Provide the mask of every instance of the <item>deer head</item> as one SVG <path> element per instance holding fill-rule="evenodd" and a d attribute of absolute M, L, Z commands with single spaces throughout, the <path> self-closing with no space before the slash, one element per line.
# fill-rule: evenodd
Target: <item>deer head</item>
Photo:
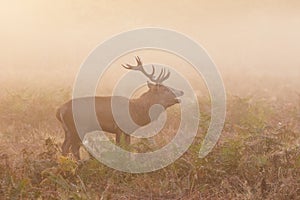
<path fill-rule="evenodd" d="M 145 100 L 149 102 L 149 104 L 159 104 L 166 108 L 167 108 L 175 104 L 180 103 L 180 99 L 177 98 L 181 96 L 185 93 L 184 92 L 164 85 L 162 83 L 169 78 L 171 72 L 163 68 L 156 79 L 155 74 L 155 69 L 153 65 L 152 66 L 152 71 L 151 73 L 147 73 L 144 68 L 141 60 L 138 56 L 135 58 L 137 63 L 135 66 L 129 64 L 121 65 L 125 68 L 130 70 L 134 70 L 142 72 L 149 80 L 147 83 L 148 87 L 148 91 L 143 94 L 142 94 L 140 98 Z"/>

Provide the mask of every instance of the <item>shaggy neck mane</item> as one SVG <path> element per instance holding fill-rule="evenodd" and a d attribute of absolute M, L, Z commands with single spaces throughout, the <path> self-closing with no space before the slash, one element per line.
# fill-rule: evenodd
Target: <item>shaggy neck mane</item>
<path fill-rule="evenodd" d="M 153 105 L 157 103 L 156 99 L 152 97 L 154 96 L 147 92 L 135 99 L 131 99 L 129 105 L 130 113 L 135 123 L 141 126 L 143 126 L 150 123 L 151 121 L 149 114 L 149 110 L 151 107 Z"/>

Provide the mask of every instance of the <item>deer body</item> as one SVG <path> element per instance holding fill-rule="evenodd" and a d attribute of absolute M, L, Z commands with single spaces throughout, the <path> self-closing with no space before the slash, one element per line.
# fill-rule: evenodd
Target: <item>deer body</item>
<path fill-rule="evenodd" d="M 65 155 L 71 150 L 76 159 L 79 159 L 79 150 L 81 143 L 75 124 L 72 111 L 73 103 L 82 103 L 91 102 L 94 100 L 97 119 L 103 131 L 116 134 L 116 143 L 119 145 L 123 132 L 116 122 L 113 113 L 112 106 L 112 97 L 114 102 L 120 113 L 124 106 L 129 105 L 129 116 L 136 125 L 140 126 L 144 126 L 150 123 L 151 119 L 149 115 L 149 109 L 155 104 L 159 104 L 166 109 L 171 106 L 180 102 L 180 100 L 176 98 L 184 94 L 183 92 L 163 85 L 161 84 L 162 78 L 167 79 L 170 73 L 166 75 L 161 72 L 160 76 L 160 81 L 155 84 L 148 82 L 148 90 L 142 94 L 139 98 L 133 99 L 129 99 L 119 96 L 110 97 L 112 96 L 107 96 L 87 97 L 70 100 L 57 109 L 56 117 L 61 123 L 65 133 L 65 139 L 62 146 L 62 154 Z M 130 132 L 124 133 L 126 143 L 130 144 L 130 136 L 129 134 L 135 131 L 138 127 L 132 127 Z M 95 131 L 99 128 L 87 123 L 85 124 L 87 132 Z M 141 66 L 141 61 L 137 57 L 137 61 Z M 154 117 L 157 119 L 160 113 L 159 113 Z M 121 118 L 127 122 L 125 117 Z M 86 117 L 90 117 L 89 113 Z"/>

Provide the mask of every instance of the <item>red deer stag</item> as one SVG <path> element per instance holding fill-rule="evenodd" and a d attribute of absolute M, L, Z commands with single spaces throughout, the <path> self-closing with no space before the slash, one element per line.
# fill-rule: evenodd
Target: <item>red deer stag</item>
<path fill-rule="evenodd" d="M 137 66 L 133 66 L 128 64 L 122 66 L 127 69 L 140 71 L 153 83 L 147 82 L 148 90 L 139 97 L 135 99 L 129 99 L 119 96 L 114 97 L 108 96 L 84 97 L 70 100 L 57 109 L 56 117 L 62 124 L 65 134 L 65 139 L 62 146 L 62 154 L 67 155 L 70 150 L 76 159 L 80 159 L 79 154 L 79 150 L 81 143 L 81 141 L 76 129 L 72 111 L 72 106 L 73 102 L 78 101 L 84 102 L 89 101 L 94 98 L 97 119 L 103 131 L 116 134 L 116 143 L 120 144 L 121 136 L 123 132 L 114 119 L 111 104 L 112 98 L 116 99 L 116 102 L 120 104 L 121 111 L 125 102 L 129 103 L 129 112 L 133 121 L 139 126 L 144 126 L 150 123 L 151 119 L 148 112 L 152 105 L 159 104 L 166 109 L 171 106 L 180 102 L 180 100 L 176 97 L 183 96 L 183 91 L 177 90 L 163 85 L 162 82 L 169 78 L 171 73 L 163 68 L 156 79 L 154 75 L 155 70 L 152 64 L 152 73 L 148 73 L 144 70 L 143 65 L 139 57 L 136 57 Z M 130 144 L 130 135 L 124 133 L 126 143 Z M 132 132 L 136 130 L 138 128 L 134 128 Z"/>

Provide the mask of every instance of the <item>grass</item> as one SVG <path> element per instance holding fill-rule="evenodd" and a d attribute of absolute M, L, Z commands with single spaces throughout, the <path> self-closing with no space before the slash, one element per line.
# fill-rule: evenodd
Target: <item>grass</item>
<path fill-rule="evenodd" d="M 132 174 L 120 172 L 109 168 L 92 158 L 77 162 L 71 157 L 62 157 L 60 148 L 63 138 L 63 131 L 55 117 L 55 109 L 70 97 L 70 90 L 43 90 L 19 89 L 2 93 L 0 98 L 0 196 L 4 199 L 300 199 L 300 148 L 299 115 L 300 111 L 299 98 L 290 98 L 288 103 L 286 96 L 282 102 L 269 98 L 228 96 L 228 105 L 226 121 L 221 138 L 211 153 L 202 160 L 197 157 L 201 142 L 207 129 L 210 118 L 208 109 L 203 111 L 198 134 L 194 142 L 187 152 L 172 164 L 165 168 L 154 172 L 143 174 Z M 174 135 L 177 114 L 176 109 L 170 110 L 172 118 L 168 119 L 166 127 L 158 139 L 167 143 L 170 136 Z M 141 151 L 147 150 L 147 144 L 142 141 L 137 144 Z M 206 99 L 200 102 L 200 107 L 209 107 L 209 103 Z"/>

